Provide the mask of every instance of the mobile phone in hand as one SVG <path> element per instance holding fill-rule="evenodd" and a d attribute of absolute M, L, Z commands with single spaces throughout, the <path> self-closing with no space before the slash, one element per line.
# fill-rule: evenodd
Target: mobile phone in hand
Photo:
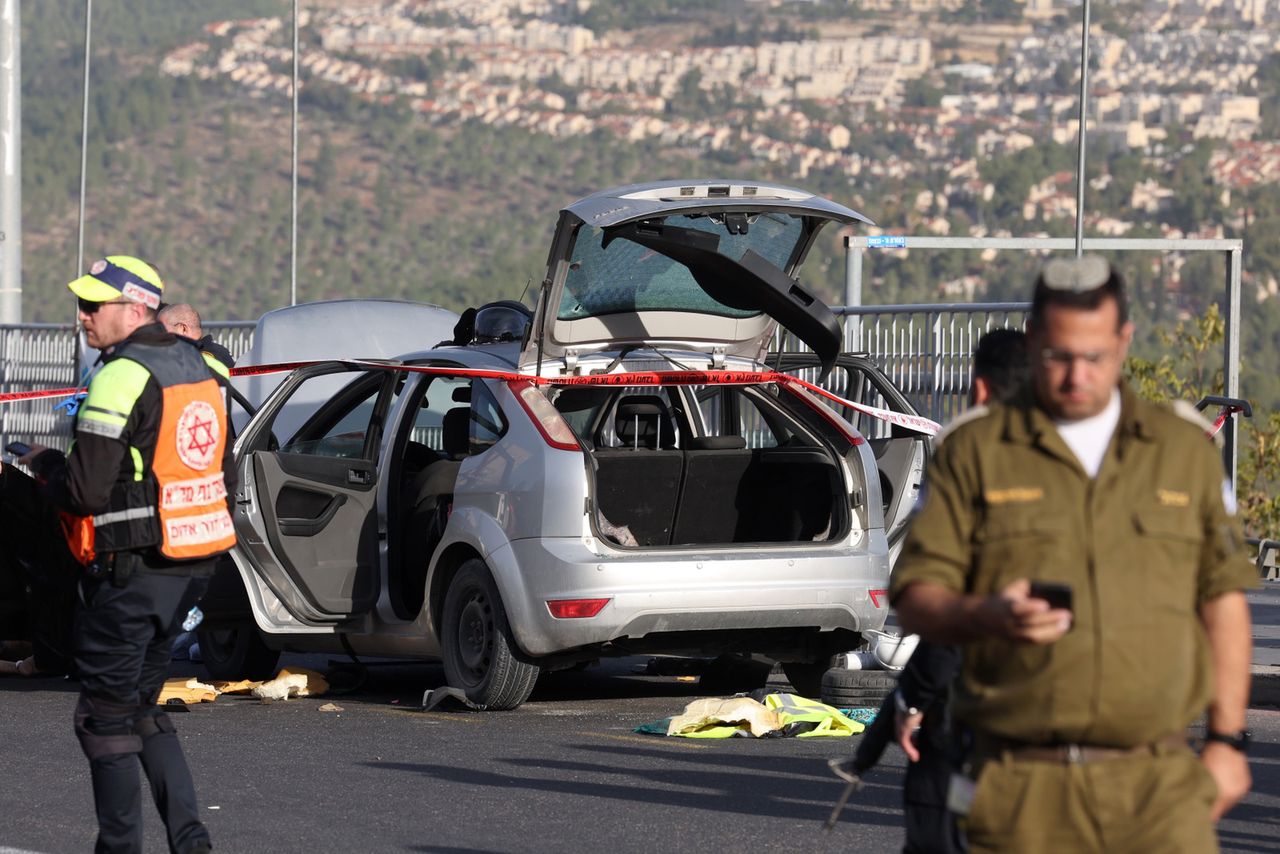
<path fill-rule="evenodd" d="M 1042 599 L 1048 602 L 1051 608 L 1072 611 L 1073 607 L 1073 592 L 1071 586 L 1061 582 L 1031 581 L 1029 597 Z"/>
<path fill-rule="evenodd" d="M 18 458 L 25 456 L 31 452 L 32 448 L 25 443 L 18 441 L 9 442 L 5 447 L 5 452 L 12 455 L 13 457 Z"/>

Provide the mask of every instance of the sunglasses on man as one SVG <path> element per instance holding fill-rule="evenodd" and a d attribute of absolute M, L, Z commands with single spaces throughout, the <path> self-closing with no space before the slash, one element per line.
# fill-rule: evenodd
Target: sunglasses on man
<path fill-rule="evenodd" d="M 88 315 L 93 315 L 104 305 L 127 304 L 132 300 L 121 299 L 99 302 L 90 301 L 82 298 L 78 298 L 78 308 L 81 313 Z"/>

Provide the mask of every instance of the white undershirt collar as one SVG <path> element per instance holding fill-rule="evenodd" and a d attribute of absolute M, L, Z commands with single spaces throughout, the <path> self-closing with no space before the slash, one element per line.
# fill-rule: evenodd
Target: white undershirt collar
<path fill-rule="evenodd" d="M 1119 422 L 1121 410 L 1121 392 L 1116 388 L 1112 392 L 1109 402 L 1099 414 L 1075 421 L 1053 420 L 1058 432 L 1091 478 L 1097 476 L 1112 436 Z"/>

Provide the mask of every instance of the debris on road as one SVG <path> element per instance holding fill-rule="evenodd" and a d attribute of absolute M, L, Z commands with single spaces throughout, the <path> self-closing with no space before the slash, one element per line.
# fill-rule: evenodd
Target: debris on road
<path fill-rule="evenodd" d="M 303 668 L 282 668 L 274 679 L 266 682 L 245 680 L 233 682 L 221 681 L 210 684 L 203 683 L 194 678 L 177 677 L 166 680 L 157 701 L 161 706 L 173 700 L 188 704 L 214 701 L 221 694 L 250 694 L 265 701 L 282 700 L 298 696 L 302 697 L 322 695 L 329 690 L 329 682 L 317 672 Z"/>
<path fill-rule="evenodd" d="M 328 702 L 318 707 L 318 710 L 322 712 L 340 712 L 344 711 L 344 708 L 331 702 Z"/>
<path fill-rule="evenodd" d="M 305 689 L 299 696 L 317 696 L 327 693 L 330 687 L 329 682 L 321 673 L 305 668 L 297 667 L 285 667 L 280 670 L 276 678 L 300 675 L 305 677 L 306 681 Z"/>
<path fill-rule="evenodd" d="M 470 710 L 483 711 L 487 707 L 472 702 L 461 689 L 445 685 L 428 691 L 424 693 L 422 704 L 422 711 L 429 711 L 448 700 L 456 701 Z"/>
<path fill-rule="evenodd" d="M 175 677 L 165 681 L 157 701 L 158 706 L 167 704 L 173 699 L 187 705 L 205 702 L 213 702 L 220 692 L 214 686 L 199 682 L 195 677 L 189 678 Z"/>
<path fill-rule="evenodd" d="M 261 683 L 260 681 L 246 680 L 240 680 L 235 682 L 223 681 L 216 681 L 212 683 L 219 694 L 228 694 L 249 693 L 252 689 Z"/>
<path fill-rule="evenodd" d="M 287 700 L 297 696 L 306 696 L 307 681 L 305 676 L 300 674 L 286 674 L 256 686 L 251 691 L 252 696 L 265 702 Z"/>

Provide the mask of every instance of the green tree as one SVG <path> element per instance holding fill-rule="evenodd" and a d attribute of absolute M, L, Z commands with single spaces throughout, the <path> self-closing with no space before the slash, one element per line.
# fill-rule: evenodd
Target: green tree
<path fill-rule="evenodd" d="M 921 77 L 908 81 L 904 87 L 903 96 L 904 106 L 934 108 L 940 105 L 943 91 L 934 85 L 925 78 Z"/>
<path fill-rule="evenodd" d="M 1131 357 L 1126 367 L 1128 375 L 1138 393 L 1145 398 L 1162 402 L 1178 400 L 1195 402 L 1209 394 L 1222 394 L 1223 371 L 1211 367 L 1224 339 L 1225 322 L 1215 303 L 1201 315 L 1180 323 L 1173 330 L 1159 329 L 1157 333 L 1163 353 L 1155 360 Z M 1258 423 L 1244 418 L 1239 433 L 1241 439 L 1236 491 L 1246 533 L 1252 536 L 1274 536 L 1280 532 L 1280 447 L 1280 413 L 1272 412 Z"/>

